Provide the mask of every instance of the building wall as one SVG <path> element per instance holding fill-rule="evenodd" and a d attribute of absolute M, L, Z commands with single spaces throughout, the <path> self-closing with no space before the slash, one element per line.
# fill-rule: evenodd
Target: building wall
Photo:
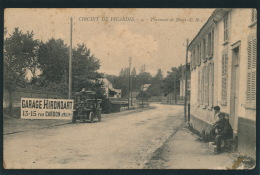
<path fill-rule="evenodd" d="M 215 27 L 214 40 L 214 55 L 211 61 L 214 62 L 214 101 L 212 105 L 205 108 L 205 106 L 197 103 L 198 95 L 198 90 L 199 86 L 198 81 L 198 75 L 205 63 L 203 63 L 191 71 L 191 123 L 198 131 L 207 131 L 213 121 L 214 113 L 212 106 L 218 105 L 221 107 L 221 111 L 229 118 L 235 134 L 238 138 L 238 151 L 252 156 L 255 155 L 255 145 L 256 137 L 255 135 L 256 131 L 256 112 L 255 108 L 248 108 L 246 103 L 247 79 L 248 53 L 247 49 L 248 47 L 248 36 L 253 33 L 256 33 L 256 25 L 252 25 L 251 19 L 252 9 L 233 9 L 228 12 L 229 37 L 228 42 L 224 42 L 224 18 L 220 19 Z M 231 109 L 231 100 L 233 100 L 231 83 L 232 81 L 232 62 L 233 50 L 235 46 L 239 46 L 239 56 L 240 60 L 239 65 L 239 72 L 237 76 L 238 86 L 238 92 L 237 96 L 238 102 L 238 116 L 233 120 L 230 115 Z M 222 55 L 226 48 L 228 57 L 227 76 L 227 104 L 223 103 L 221 96 L 222 90 Z"/>

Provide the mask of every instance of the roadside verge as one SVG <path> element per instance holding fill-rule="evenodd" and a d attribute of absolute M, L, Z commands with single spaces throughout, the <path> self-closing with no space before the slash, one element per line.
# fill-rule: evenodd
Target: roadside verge
<path fill-rule="evenodd" d="M 68 120 L 44 119 L 20 119 L 8 116 L 8 115 L 3 114 L 3 135 L 16 134 L 14 133 L 26 132 L 34 130 L 47 128 L 64 125 L 73 123 L 70 121 L 72 120 Z M 145 110 L 154 109 L 154 107 L 146 107 L 148 108 L 136 109 L 128 110 L 116 113 L 104 114 L 102 114 L 102 118 L 117 116 L 121 116 L 130 114 L 138 112 L 141 112 Z"/>

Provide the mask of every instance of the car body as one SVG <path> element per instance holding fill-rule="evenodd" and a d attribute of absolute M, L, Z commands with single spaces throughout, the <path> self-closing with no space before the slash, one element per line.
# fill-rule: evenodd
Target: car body
<path fill-rule="evenodd" d="M 97 118 L 99 122 L 101 119 L 101 110 L 100 104 L 102 100 L 101 99 L 97 99 L 97 97 L 96 93 L 92 91 L 87 91 L 83 90 L 79 92 L 76 92 L 75 95 L 75 101 L 74 99 L 75 104 L 73 113 L 72 122 L 76 124 L 76 120 L 84 121 L 88 120 L 92 123 L 94 120 L 94 118 Z"/>

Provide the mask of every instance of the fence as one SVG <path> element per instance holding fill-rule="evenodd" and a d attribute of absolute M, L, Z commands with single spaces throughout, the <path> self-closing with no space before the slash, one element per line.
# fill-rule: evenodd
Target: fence
<path fill-rule="evenodd" d="M 55 99 L 53 98 L 62 99 L 66 99 L 67 97 L 63 95 L 58 92 L 52 91 L 44 91 L 29 89 L 19 89 L 15 91 L 14 91 L 10 94 L 11 93 L 6 90 L 4 90 L 3 97 L 3 107 L 4 109 L 10 107 L 9 105 L 12 104 L 12 107 L 15 108 L 20 107 L 21 98 L 46 98 Z"/>
<path fill-rule="evenodd" d="M 180 104 L 180 105 L 185 103 L 185 98 L 184 96 L 180 96 L 178 93 L 175 97 L 174 93 L 169 93 L 166 97 L 162 98 L 162 103 L 173 104 Z M 188 96 L 187 95 L 187 99 L 188 103 L 190 101 L 190 97 Z"/>

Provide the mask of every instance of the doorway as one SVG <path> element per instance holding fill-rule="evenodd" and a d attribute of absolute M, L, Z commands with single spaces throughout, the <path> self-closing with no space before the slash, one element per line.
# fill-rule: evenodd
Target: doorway
<path fill-rule="evenodd" d="M 238 115 L 239 91 L 239 72 L 240 64 L 239 66 L 240 60 L 240 46 L 238 46 L 232 49 L 232 59 L 231 78 L 231 87 L 230 110 L 230 114 L 229 121 L 233 129 L 234 133 L 237 133 L 238 125 Z"/>

